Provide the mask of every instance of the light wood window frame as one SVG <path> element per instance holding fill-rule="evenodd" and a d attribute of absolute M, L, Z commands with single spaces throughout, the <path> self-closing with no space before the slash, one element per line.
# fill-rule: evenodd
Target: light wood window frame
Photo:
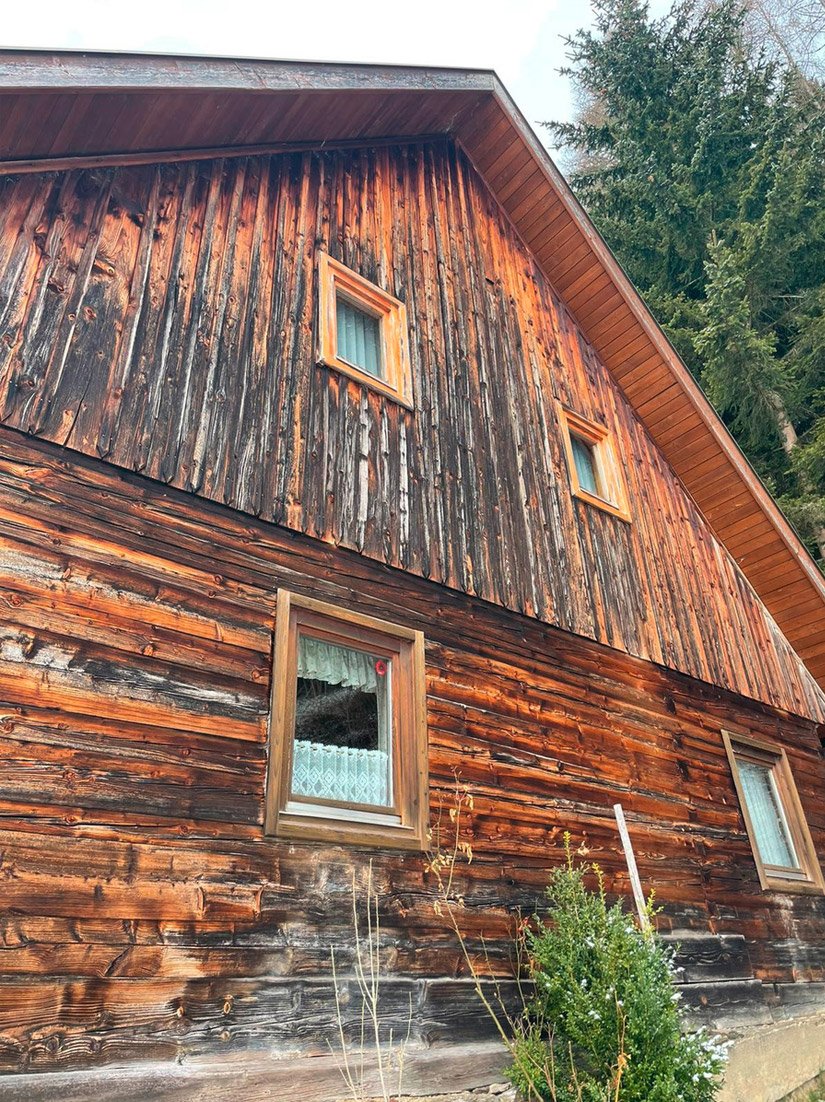
<path fill-rule="evenodd" d="M 723 730 L 722 735 L 739 803 L 755 862 L 761 886 L 765 891 L 821 893 L 825 890 L 825 881 L 785 750 L 777 743 Z M 787 829 L 799 863 L 796 869 L 787 869 L 765 864 L 762 859 L 739 771 L 739 759 L 746 760 L 771 768 L 776 791 Z"/>
<path fill-rule="evenodd" d="M 423 633 L 282 589 L 277 594 L 264 833 L 282 838 L 336 842 L 419 851 L 425 849 L 429 824 L 426 689 Z M 312 800 L 311 814 L 308 800 L 293 801 L 290 796 L 297 684 L 298 640 L 300 633 L 342 646 L 386 653 L 393 661 L 393 675 L 390 682 L 393 791 L 393 806 L 371 812 L 342 802 Z"/>
<path fill-rule="evenodd" d="M 318 362 L 341 373 L 413 410 L 413 392 L 407 328 L 406 306 L 402 302 L 322 251 L 319 255 L 318 271 L 319 281 L 319 335 Z M 380 379 L 338 355 L 337 304 L 339 296 L 379 321 L 381 360 L 386 379 Z"/>
<path fill-rule="evenodd" d="M 617 456 L 612 435 L 608 429 L 565 407 L 561 402 L 556 402 L 557 410 L 573 496 L 627 522 L 631 520 L 623 474 Z M 572 437 L 578 438 L 591 451 L 598 492 L 595 494 L 580 484 L 573 449 Z"/>

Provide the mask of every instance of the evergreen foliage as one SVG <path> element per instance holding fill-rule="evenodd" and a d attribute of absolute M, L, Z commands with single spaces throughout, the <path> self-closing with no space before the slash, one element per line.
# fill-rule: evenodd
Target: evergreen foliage
<path fill-rule="evenodd" d="M 815 555 L 825 559 L 825 88 L 757 44 L 740 0 L 677 0 L 667 17 L 653 21 L 643 0 L 594 0 L 595 28 L 569 39 L 569 68 L 584 106 L 576 123 L 546 123 L 570 159 L 572 186 L 676 347 Z"/>
<path fill-rule="evenodd" d="M 550 909 L 546 920 L 537 918 L 526 934 L 529 968 L 536 987 L 536 997 L 526 1010 L 526 1025 L 519 1031 L 511 1079 L 525 1096 L 561 1102 L 711 1102 L 717 1096 L 724 1050 L 701 1033 L 683 1033 L 671 955 L 652 932 L 644 932 L 622 909 L 621 902 L 609 907 L 598 868 L 574 865 L 568 846 L 568 862 L 553 872 L 548 890 Z M 597 875 L 597 891 L 588 890 L 585 877 L 592 871 Z"/>

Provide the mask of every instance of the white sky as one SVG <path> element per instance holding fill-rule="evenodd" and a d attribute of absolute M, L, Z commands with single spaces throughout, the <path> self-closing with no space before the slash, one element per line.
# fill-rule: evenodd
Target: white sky
<path fill-rule="evenodd" d="M 267 58 L 440 65 L 494 68 L 542 139 L 546 133 L 536 125 L 541 118 L 569 119 L 573 106 L 567 80 L 555 72 L 565 60 L 562 37 L 591 22 L 588 0 L 513 0 L 494 4 L 486 0 L 419 0 L 392 6 L 384 0 L 176 0 L 139 0 L 128 3 L 104 0 L 3 0 L 0 42 L 4 47 L 27 47 L 128 50 Z M 667 8 L 663 0 L 652 0 L 657 13 Z"/>

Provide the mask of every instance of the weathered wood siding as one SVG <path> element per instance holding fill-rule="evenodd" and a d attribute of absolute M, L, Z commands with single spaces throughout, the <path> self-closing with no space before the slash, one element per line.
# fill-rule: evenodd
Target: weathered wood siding
<path fill-rule="evenodd" d="M 644 883 L 667 909 L 662 921 L 745 934 L 762 979 L 825 979 L 825 899 L 761 893 L 722 744 L 719 727 L 773 737 L 785 744 L 820 855 L 825 847 L 824 769 L 815 725 L 358 556 L 4 429 L 0 431 L 0 758 L 0 1061 L 5 1069 L 48 1069 L 180 1054 L 235 1051 L 244 1044 L 323 1047 L 335 1028 L 328 948 L 335 944 L 342 972 L 350 963 L 350 877 L 354 870 L 361 884 L 372 856 L 389 947 L 387 1009 L 403 1018 L 413 995 L 416 1039 L 456 1039 L 485 1029 L 463 975 L 462 957 L 434 907 L 422 857 L 268 841 L 262 833 L 266 731 L 276 590 L 282 585 L 426 631 L 432 813 L 450 805 L 455 768 L 475 794 L 475 809 L 467 825 L 475 856 L 461 885 L 468 903 L 463 920 L 472 947 L 483 932 L 493 945 L 508 928 L 510 908 L 533 909 L 568 828 L 606 868 L 611 887 L 628 894 L 610 805 L 620 799 L 626 809 Z"/>
<path fill-rule="evenodd" d="M 821 694 L 698 512 L 466 158 L 445 144 L 3 178 L 0 184 L 0 420 L 9 425 L 457 589 L 801 715 L 824 716 Z M 315 364 L 316 253 L 326 250 L 407 302 L 417 409 L 410 412 Z M 628 484 L 633 520 L 630 525 L 572 500 L 553 405 L 555 397 L 613 430 Z"/>

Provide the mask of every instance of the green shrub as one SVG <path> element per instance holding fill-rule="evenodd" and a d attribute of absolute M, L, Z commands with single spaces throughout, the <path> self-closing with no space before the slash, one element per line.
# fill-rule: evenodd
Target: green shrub
<path fill-rule="evenodd" d="M 568 845 L 566 865 L 554 871 L 548 889 L 550 908 L 546 921 L 537 917 L 525 934 L 528 967 L 537 992 L 528 1004 L 513 1050 L 516 1058 L 510 1077 L 526 1098 L 563 1102 L 711 1102 L 717 1096 L 724 1049 L 701 1033 L 684 1033 L 675 987 L 672 953 L 650 932 L 645 932 L 623 910 L 621 904 L 607 905 L 602 877 L 597 866 L 575 866 Z M 597 890 L 587 889 L 586 877 L 591 871 L 597 878 Z"/>

